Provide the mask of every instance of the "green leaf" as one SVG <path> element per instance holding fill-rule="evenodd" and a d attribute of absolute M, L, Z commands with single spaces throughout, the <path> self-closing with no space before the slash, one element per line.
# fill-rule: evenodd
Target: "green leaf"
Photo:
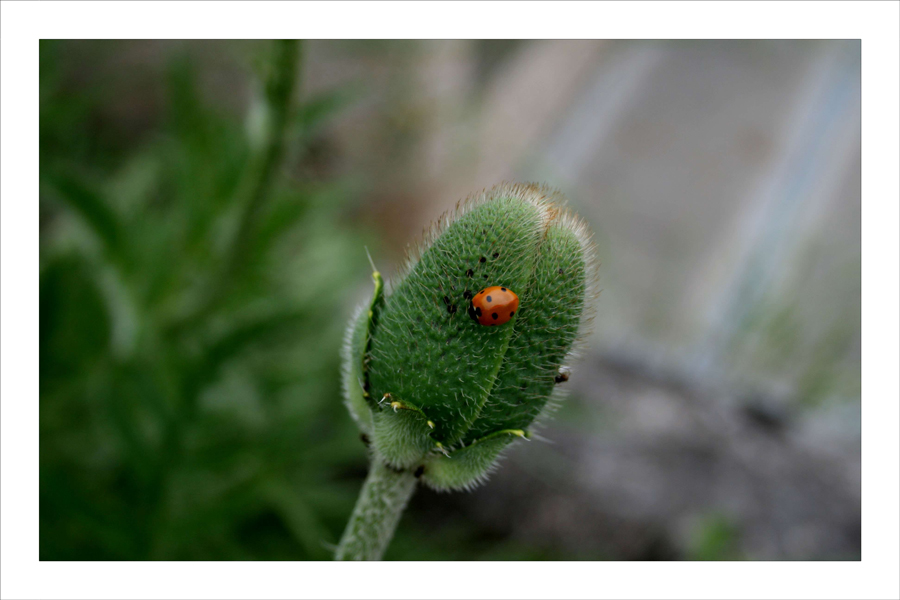
<path fill-rule="evenodd" d="M 77 256 L 59 257 L 43 269 L 40 278 L 40 372 L 42 389 L 46 389 L 69 375 L 77 375 L 83 372 L 90 362 L 108 350 L 112 327 L 108 308 L 92 276 L 91 266 Z"/>
<path fill-rule="evenodd" d="M 342 348 L 342 386 L 346 405 L 351 415 L 361 431 L 368 436 L 372 436 L 372 415 L 366 393 L 364 392 L 363 363 L 369 321 L 367 305 L 360 305 L 356 310 L 345 333 L 345 339 Z"/>
<path fill-rule="evenodd" d="M 111 256 L 121 258 L 122 246 L 122 235 L 120 219 L 100 192 L 95 189 L 82 179 L 69 172 L 56 171 L 52 173 L 44 173 L 44 180 L 51 188 L 59 199 L 81 217 L 83 221 L 96 236 L 104 248 Z"/>

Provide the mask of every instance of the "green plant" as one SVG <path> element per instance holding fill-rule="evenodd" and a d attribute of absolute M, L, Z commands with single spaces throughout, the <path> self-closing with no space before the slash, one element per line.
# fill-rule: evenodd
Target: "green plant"
<path fill-rule="evenodd" d="M 334 92 L 300 98 L 301 43 L 288 41 L 259 44 L 261 72 L 245 74 L 252 90 L 245 123 L 204 100 L 195 69 L 204 67 L 178 52 L 149 88 L 164 90 L 158 113 L 149 114 L 146 135 L 116 134 L 116 121 L 102 119 L 117 96 L 71 85 L 99 66 L 67 59 L 68 55 L 118 56 L 125 42 L 41 42 L 40 459 L 40 556 L 42 560 L 173 560 L 326 559 L 332 554 L 321 542 L 337 537 L 355 497 L 340 475 L 359 468 L 359 438 L 334 399 L 340 394 L 338 357 L 343 320 L 339 315 L 345 291 L 363 258 L 359 232 L 343 219 L 348 197 L 339 182 L 302 177 L 313 130 L 335 114 Z M 116 77 L 104 78 L 104 85 L 135 86 L 132 71 L 120 67 Z"/>
<path fill-rule="evenodd" d="M 561 208 L 562 195 L 536 185 L 501 185 L 464 203 L 434 226 L 420 250 L 412 257 L 390 293 L 385 291 L 380 273 L 374 269 L 375 290 L 371 301 L 357 311 L 349 325 L 344 348 L 344 388 L 346 404 L 371 449 L 371 470 L 338 548 L 337 559 L 380 559 L 418 479 L 436 490 L 468 489 L 484 481 L 504 449 L 517 439 L 530 439 L 532 426 L 549 407 L 557 384 L 568 376 L 566 362 L 590 312 L 594 286 L 594 250 L 587 229 L 578 218 Z M 490 285 L 503 285 L 520 295 L 520 307 L 510 322 L 496 327 L 482 326 L 466 314 L 473 294 Z"/>
<path fill-rule="evenodd" d="M 737 524 L 725 515 L 714 513 L 701 516 L 693 526 L 688 542 L 687 555 L 688 560 L 740 560 L 744 559 L 739 549 L 740 545 L 741 531 Z"/>

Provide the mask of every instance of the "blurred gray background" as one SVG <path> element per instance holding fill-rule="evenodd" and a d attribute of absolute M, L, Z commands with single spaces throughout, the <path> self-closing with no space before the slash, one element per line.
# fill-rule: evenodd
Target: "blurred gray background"
<path fill-rule="evenodd" d="M 630 558 L 723 557 L 764 559 L 859 558 L 860 535 L 860 44 L 855 41 L 445 41 L 375 45 L 364 55 L 336 52 L 332 43 L 311 44 L 311 86 L 363 78 L 379 91 L 334 129 L 341 170 L 365 181 L 365 216 L 385 234 L 379 261 L 394 260 L 425 223 L 466 195 L 504 180 L 546 182 L 564 191 L 595 231 L 601 263 L 601 294 L 593 333 L 570 382 L 572 396 L 542 434 L 552 443 L 519 444 L 490 484 L 473 494 L 445 499 L 470 519 L 531 544 L 573 547 L 580 554 Z M 436 509 L 415 523 L 424 530 L 443 513 Z M 422 492 L 413 505 L 424 511 L 433 498 Z"/>

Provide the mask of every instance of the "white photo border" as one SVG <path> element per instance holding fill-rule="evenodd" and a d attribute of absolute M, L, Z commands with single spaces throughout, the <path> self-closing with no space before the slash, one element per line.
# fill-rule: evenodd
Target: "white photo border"
<path fill-rule="evenodd" d="M 454 598 L 477 597 L 502 598 L 900 598 L 900 404 L 898 336 L 900 187 L 898 142 L 900 95 L 900 3 L 890 2 L 207 2 L 3 2 L 0 23 L 1 86 L 0 252 L 2 284 L 0 459 L 2 463 L 0 550 L 2 598 Z M 844 562 L 607 563 L 394 563 L 372 564 L 302 563 L 40 562 L 38 544 L 39 410 L 38 373 L 39 275 L 38 212 L 39 39 L 60 38 L 283 38 L 618 38 L 862 39 L 862 561 Z"/>

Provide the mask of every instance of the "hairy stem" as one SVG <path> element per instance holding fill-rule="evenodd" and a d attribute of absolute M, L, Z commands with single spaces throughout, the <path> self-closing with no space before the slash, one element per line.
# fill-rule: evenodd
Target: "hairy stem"
<path fill-rule="evenodd" d="M 380 560 L 392 537 L 404 509 L 416 486 L 416 479 L 411 471 L 396 471 L 386 466 L 377 460 L 373 460 L 369 473 L 335 555 L 335 560 Z"/>

